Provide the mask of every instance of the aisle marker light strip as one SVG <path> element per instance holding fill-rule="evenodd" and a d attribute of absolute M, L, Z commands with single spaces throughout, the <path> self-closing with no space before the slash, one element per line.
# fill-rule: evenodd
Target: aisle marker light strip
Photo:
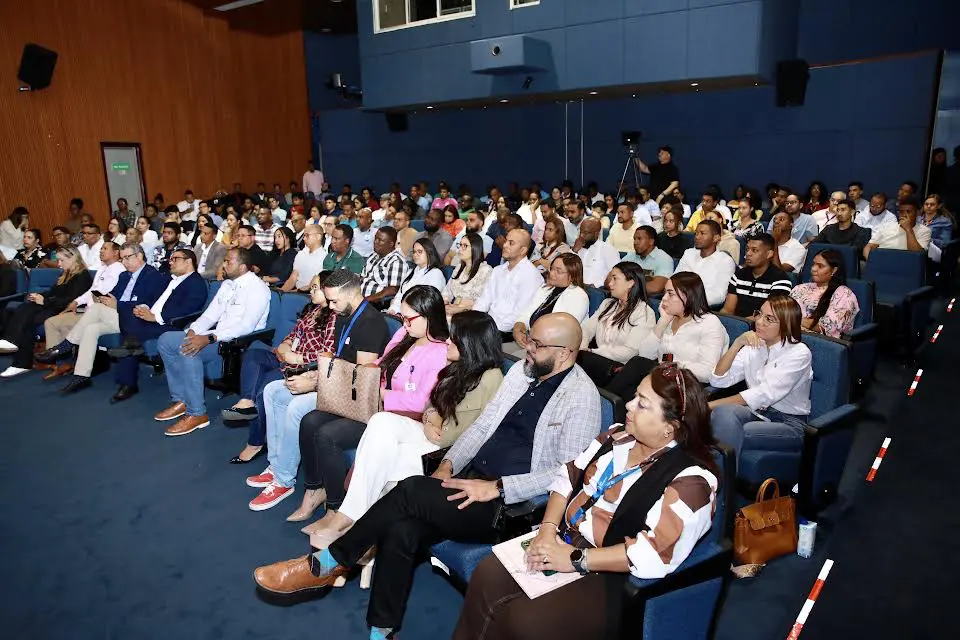
<path fill-rule="evenodd" d="M 952 309 L 955 302 L 956 298 L 952 298 L 954 299 L 951 299 L 947 307 L 947 313 L 952 312 Z"/>
<path fill-rule="evenodd" d="M 934 333 L 931 339 L 931 343 L 935 343 L 939 336 L 943 328 L 943 325 L 939 325 L 937 329 Z"/>
<path fill-rule="evenodd" d="M 796 640 L 799 636 L 806 621 L 821 591 L 831 569 L 834 563 L 832 559 L 827 559 L 824 564 L 811 591 L 800 612 L 786 640 Z"/>
<path fill-rule="evenodd" d="M 871 482 L 873 481 L 877 471 L 891 443 L 891 438 L 887 437 L 883 441 L 882 445 L 866 477 L 866 481 Z"/>
<path fill-rule="evenodd" d="M 912 396 L 917 388 L 918 384 L 923 373 L 923 369 L 918 369 L 918 370 L 912 383 L 911 384 L 907 395 Z"/>

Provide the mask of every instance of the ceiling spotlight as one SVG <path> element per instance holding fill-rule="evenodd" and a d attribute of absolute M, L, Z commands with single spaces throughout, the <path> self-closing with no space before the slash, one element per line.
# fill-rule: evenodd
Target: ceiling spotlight
<path fill-rule="evenodd" d="M 589 95 L 598 95 L 598 92 L 596 91 L 591 91 L 590 90 Z"/>
<path fill-rule="evenodd" d="M 699 86 L 699 83 L 695 82 L 694 82 L 690 84 L 691 87 L 695 87 Z"/>
<path fill-rule="evenodd" d="M 498 101 L 501 103 L 508 103 L 509 101 L 509 100 L 505 98 Z"/>
<path fill-rule="evenodd" d="M 432 106 L 427 106 L 426 108 L 427 110 L 431 110 L 435 108 Z"/>
<path fill-rule="evenodd" d="M 324 27 L 320 29 L 321 33 L 330 33 L 332 30 L 328 27 Z"/>

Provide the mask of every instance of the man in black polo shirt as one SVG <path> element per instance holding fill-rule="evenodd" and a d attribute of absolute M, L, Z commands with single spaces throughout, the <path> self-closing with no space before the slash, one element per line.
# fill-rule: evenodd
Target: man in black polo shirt
<path fill-rule="evenodd" d="M 253 266 L 251 270 L 259 276 L 266 268 L 268 260 L 266 253 L 256 244 L 256 232 L 253 226 L 249 225 L 241 225 L 237 231 L 237 243 L 240 248 L 247 249 L 250 253 Z M 224 271 L 222 265 L 218 272 L 218 280 L 224 279 Z"/>
<path fill-rule="evenodd" d="M 773 237 L 766 233 L 761 233 L 749 238 L 744 259 L 745 266 L 736 270 L 730 280 L 728 287 L 728 291 L 722 311 L 742 317 L 751 317 L 771 294 L 789 294 L 792 288 L 792 283 L 785 272 L 771 263 L 775 244 Z"/>
<path fill-rule="evenodd" d="M 853 200 L 845 199 L 836 205 L 836 223 L 827 225 L 820 234 L 813 239 L 812 243 L 852 246 L 858 257 L 863 257 L 864 248 L 870 242 L 872 233 L 870 229 L 863 228 L 853 222 L 853 218 L 857 212 L 856 206 Z"/>
<path fill-rule="evenodd" d="M 650 175 L 650 196 L 659 204 L 664 197 L 672 194 L 674 189 L 678 188 L 680 184 L 680 176 L 678 167 L 672 161 L 673 150 L 671 146 L 665 145 L 658 148 L 658 164 L 648 165 L 638 158 L 636 159 L 638 167 L 642 173 Z"/>

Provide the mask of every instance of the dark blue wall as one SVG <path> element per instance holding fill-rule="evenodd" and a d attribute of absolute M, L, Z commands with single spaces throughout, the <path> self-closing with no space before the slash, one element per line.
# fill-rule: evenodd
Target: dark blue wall
<path fill-rule="evenodd" d="M 610 86 L 750 76 L 769 76 L 775 60 L 796 55 L 796 29 L 784 26 L 796 24 L 797 0 L 545 0 L 538 5 L 511 10 L 508 0 L 475 1 L 476 16 L 374 34 L 372 0 L 358 0 L 361 61 L 366 81 L 364 107 L 372 109 L 519 94 L 527 72 L 502 77 L 471 73 L 471 42 L 524 33 L 546 45 L 549 62 L 545 71 L 531 73 L 535 81 L 528 94 Z"/>
<path fill-rule="evenodd" d="M 353 110 L 324 113 L 321 122 L 326 172 L 333 182 L 370 183 L 381 189 L 393 179 L 406 183 L 421 179 L 468 183 L 476 189 L 490 182 L 542 180 L 544 184 L 555 184 L 566 177 L 580 183 L 580 126 L 584 129 L 583 178 L 611 186 L 619 180 L 626 158 L 620 144 L 621 130 L 640 129 L 647 133 L 641 155 L 652 160 L 658 144 L 673 144 L 684 184 L 693 192 L 714 181 L 728 188 L 741 181 L 757 186 L 774 179 L 801 186 L 816 178 L 836 186 L 854 178 L 864 181 L 868 190 L 881 189 L 893 192 L 902 179 L 921 180 L 936 69 L 935 53 L 812 70 L 803 108 L 776 108 L 773 88 L 763 86 L 737 90 L 585 102 L 581 126 L 580 104 L 490 108 L 484 110 L 419 112 L 410 116 L 410 131 L 389 134 L 382 115 Z M 565 177 L 565 149 L 569 170 Z M 569 125 L 565 128 L 565 106 Z"/>
<path fill-rule="evenodd" d="M 337 92 L 327 89 L 325 85 L 331 73 L 341 73 L 351 85 L 362 86 L 361 69 L 358 39 L 356 35 L 323 34 L 309 31 L 304 31 L 304 53 L 307 63 L 307 77 L 310 111 L 343 108 L 354 108 L 357 102 L 343 99 Z"/>

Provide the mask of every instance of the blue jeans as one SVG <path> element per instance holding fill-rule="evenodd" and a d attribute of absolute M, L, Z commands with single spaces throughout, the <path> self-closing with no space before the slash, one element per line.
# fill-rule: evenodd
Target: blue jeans
<path fill-rule="evenodd" d="M 244 399 L 254 400 L 257 404 L 259 415 L 248 423 L 248 446 L 262 446 L 265 441 L 266 421 L 261 398 L 264 389 L 268 383 L 277 380 L 281 380 L 282 376 L 277 358 L 270 349 L 252 346 L 244 352 L 240 377 L 240 396 Z"/>
<path fill-rule="evenodd" d="M 158 350 L 164 364 L 169 391 L 174 402 L 183 402 L 186 406 L 186 416 L 199 416 L 206 415 L 204 395 L 204 371 L 206 363 L 214 363 L 222 367 L 222 359 L 219 353 L 217 344 L 209 344 L 193 356 L 184 356 L 179 352 L 186 334 L 182 331 L 170 331 L 158 337 Z"/>
<path fill-rule="evenodd" d="M 800 451 L 802 447 L 804 427 L 807 416 L 798 416 L 782 413 L 774 409 L 768 409 L 757 412 L 770 419 L 769 422 L 760 420 L 748 406 L 728 404 L 717 407 L 711 412 L 711 424 L 715 438 L 735 449 L 738 464 L 742 449 L 773 451 Z"/>
<path fill-rule="evenodd" d="M 300 461 L 300 448 L 299 435 L 301 419 L 307 414 L 316 409 L 317 397 L 315 392 L 293 395 L 286 387 L 283 380 L 268 383 L 262 394 L 262 404 L 265 411 L 269 468 L 273 471 L 276 484 L 283 487 L 295 487 L 297 472 Z"/>

